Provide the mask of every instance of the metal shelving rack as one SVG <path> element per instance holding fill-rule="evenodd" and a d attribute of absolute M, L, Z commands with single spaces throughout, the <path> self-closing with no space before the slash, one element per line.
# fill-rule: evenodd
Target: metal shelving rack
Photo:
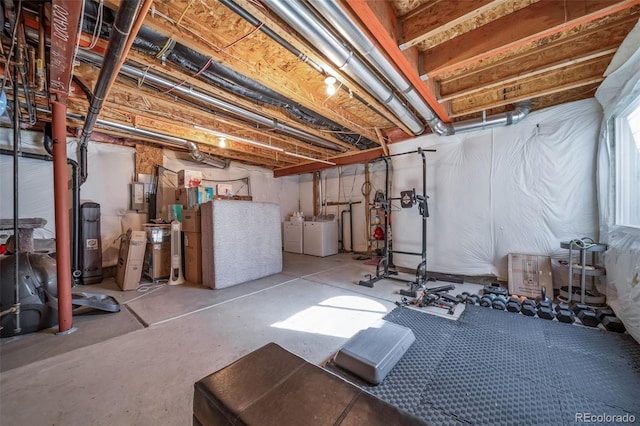
<path fill-rule="evenodd" d="M 568 275 L 568 291 L 565 297 L 563 294 L 562 289 L 558 298 L 566 302 L 577 301 L 581 303 L 593 305 L 601 305 L 606 303 L 606 296 L 600 295 L 595 288 L 595 279 L 606 275 L 606 270 L 602 267 L 596 266 L 596 254 L 601 253 L 607 250 L 607 244 L 586 242 L 583 240 L 565 241 L 560 244 L 561 248 L 569 250 Z M 574 275 L 580 275 L 580 287 L 581 289 L 579 301 L 573 294 L 573 281 Z M 586 293 L 586 282 L 587 277 L 591 278 L 592 289 L 594 296 L 587 297 Z M 579 263 L 573 264 L 573 254 L 575 250 L 579 251 Z M 590 263 L 587 263 L 587 253 L 591 254 Z"/>

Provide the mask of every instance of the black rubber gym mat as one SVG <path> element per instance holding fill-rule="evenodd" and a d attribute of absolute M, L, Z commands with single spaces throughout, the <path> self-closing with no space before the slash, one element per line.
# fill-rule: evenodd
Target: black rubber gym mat
<path fill-rule="evenodd" d="M 629 336 L 571 325 L 477 306 L 468 306 L 457 322 L 404 307 L 396 308 L 386 316 L 386 320 L 411 328 L 417 340 L 380 385 L 372 386 L 351 377 L 330 364 L 328 368 L 343 375 L 376 396 L 438 425 L 551 425 L 576 424 L 576 414 L 619 416 L 629 413 L 640 423 L 640 345 Z M 618 424 L 615 417 L 610 417 L 604 424 Z"/>

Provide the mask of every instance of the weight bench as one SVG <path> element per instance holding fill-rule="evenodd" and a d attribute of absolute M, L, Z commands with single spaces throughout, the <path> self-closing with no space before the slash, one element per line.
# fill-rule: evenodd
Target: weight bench
<path fill-rule="evenodd" d="M 337 376 L 297 356 L 274 343 L 269 343 L 229 365 L 195 383 L 193 409 L 193 422 L 194 426 L 225 425 L 257 425 L 264 426 L 311 425 L 374 426 L 427 425 L 425 421 L 412 415 L 381 400 Z"/>

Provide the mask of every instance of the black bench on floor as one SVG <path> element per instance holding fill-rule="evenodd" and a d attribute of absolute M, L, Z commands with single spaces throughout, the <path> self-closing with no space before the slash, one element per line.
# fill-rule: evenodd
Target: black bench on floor
<path fill-rule="evenodd" d="M 357 426 L 426 425 L 424 421 L 379 399 L 337 376 L 291 353 L 274 343 L 270 343 L 241 358 L 230 365 L 206 377 L 195 383 L 193 425 L 248 425 L 273 426 L 302 425 L 350 425 Z"/>

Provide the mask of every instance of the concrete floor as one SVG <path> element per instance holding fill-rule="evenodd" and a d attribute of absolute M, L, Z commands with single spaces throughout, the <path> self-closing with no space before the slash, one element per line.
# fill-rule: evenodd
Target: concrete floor
<path fill-rule="evenodd" d="M 401 282 L 386 280 L 376 283 L 374 289 L 356 285 L 367 274 L 375 274 L 375 267 L 352 259 L 350 254 L 341 254 L 324 258 L 285 253 L 282 273 L 217 291 L 192 285 L 151 287 L 145 292 L 120 292 L 111 279 L 85 290 L 112 295 L 122 304 L 121 312 L 73 319 L 79 331 L 67 336 L 54 336 L 54 329 L 2 340 L 0 347 L 2 374 L 0 381 L 0 425 L 191 425 L 192 399 L 194 382 L 269 342 L 274 342 L 318 365 L 331 357 L 348 338 L 394 309 L 401 297 L 396 293 L 407 286 Z M 423 308 L 431 313 L 456 318 L 465 307 L 459 304 L 453 317 L 438 308 Z M 477 292 L 480 286 L 472 284 L 457 285 L 454 294 L 464 291 Z"/>

